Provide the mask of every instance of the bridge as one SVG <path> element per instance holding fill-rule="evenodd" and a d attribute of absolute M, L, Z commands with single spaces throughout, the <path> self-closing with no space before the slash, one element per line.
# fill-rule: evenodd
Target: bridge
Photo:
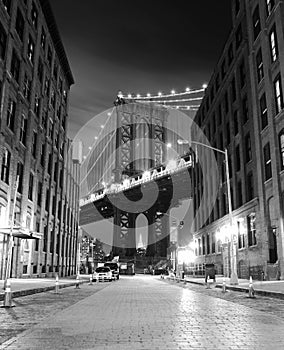
<path fill-rule="evenodd" d="M 114 107 L 108 114 L 108 119 L 102 129 L 102 133 L 90 150 L 82 165 L 82 172 L 80 210 L 80 226 L 107 219 L 112 220 L 113 226 L 113 232 L 112 253 L 123 257 L 136 255 L 135 226 L 136 219 L 141 213 L 146 217 L 148 224 L 147 256 L 155 256 L 166 257 L 169 245 L 170 223 L 169 209 L 178 207 L 183 200 L 191 198 L 192 170 L 194 163 L 194 154 L 190 151 L 188 146 L 177 144 L 179 139 L 189 140 L 192 118 L 185 114 L 154 102 L 130 102 L 124 104 L 124 100 Z"/>

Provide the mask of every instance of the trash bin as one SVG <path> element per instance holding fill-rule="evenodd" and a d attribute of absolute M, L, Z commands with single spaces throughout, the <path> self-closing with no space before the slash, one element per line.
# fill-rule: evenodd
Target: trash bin
<path fill-rule="evenodd" d="M 210 278 L 208 279 L 213 279 L 214 281 L 215 282 L 216 282 L 215 275 L 215 265 L 212 263 L 209 263 L 205 264 L 205 283 L 207 283 L 207 279 Z"/>

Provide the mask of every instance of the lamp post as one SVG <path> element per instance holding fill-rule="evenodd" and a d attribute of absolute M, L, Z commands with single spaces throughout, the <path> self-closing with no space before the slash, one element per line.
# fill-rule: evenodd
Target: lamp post
<path fill-rule="evenodd" d="M 228 210 L 230 229 L 230 237 L 231 243 L 230 241 L 231 265 L 231 269 L 230 284 L 235 285 L 239 284 L 238 283 L 237 269 L 236 252 L 234 240 L 233 229 L 233 219 L 232 210 L 231 195 L 229 175 L 229 170 L 228 153 L 227 149 L 223 150 L 216 148 L 200 142 L 194 141 L 180 140 L 180 139 L 176 141 L 179 144 L 188 144 L 190 148 L 191 143 L 192 144 L 199 145 L 212 150 L 220 153 L 224 155 L 225 157 L 226 178 L 227 188 L 228 206 Z"/>

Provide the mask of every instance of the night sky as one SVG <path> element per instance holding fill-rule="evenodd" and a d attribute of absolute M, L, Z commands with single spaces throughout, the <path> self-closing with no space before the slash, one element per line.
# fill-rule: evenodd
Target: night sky
<path fill-rule="evenodd" d="M 113 106 L 117 91 L 121 90 L 125 93 L 139 93 L 144 95 L 148 92 L 155 94 L 159 91 L 168 93 L 173 89 L 178 92 L 182 92 L 186 87 L 200 88 L 204 82 L 208 82 L 220 55 L 231 26 L 231 19 L 230 0 L 220 0 L 216 1 L 208 0 L 199 1 L 187 0 L 170 1 L 166 0 L 147 0 L 143 1 L 83 0 L 79 1 L 61 0 L 50 0 L 69 61 L 75 80 L 75 85 L 71 87 L 69 135 L 73 137 L 82 125 L 99 113 Z"/>

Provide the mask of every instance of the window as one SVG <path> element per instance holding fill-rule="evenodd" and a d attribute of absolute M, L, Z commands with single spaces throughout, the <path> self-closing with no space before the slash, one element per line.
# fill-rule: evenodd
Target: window
<path fill-rule="evenodd" d="M 231 43 L 228 50 L 228 64 L 230 65 L 232 63 L 234 56 L 233 46 L 232 43 Z"/>
<path fill-rule="evenodd" d="M 236 171 L 239 171 L 240 169 L 240 148 L 238 144 L 235 150 L 235 167 Z"/>
<path fill-rule="evenodd" d="M 245 157 L 246 162 L 249 162 L 252 158 L 251 141 L 250 134 L 248 133 L 245 137 Z"/>
<path fill-rule="evenodd" d="M 38 118 L 40 115 L 40 99 L 37 93 L 35 96 L 34 112 Z"/>
<path fill-rule="evenodd" d="M 244 60 L 243 60 L 240 65 L 239 68 L 240 83 L 241 89 L 245 84 L 246 80 L 246 76 L 245 65 Z"/>
<path fill-rule="evenodd" d="M 29 101 L 30 101 L 31 93 L 31 86 L 32 82 L 29 78 L 27 74 L 28 73 L 25 73 L 24 82 L 23 93 L 25 98 Z"/>
<path fill-rule="evenodd" d="M 4 5 L 5 10 L 9 13 L 10 13 L 11 1 L 12 0 L 2 0 L 2 4 Z"/>
<path fill-rule="evenodd" d="M 38 72 L 37 72 L 39 80 L 42 84 L 43 81 L 43 65 L 42 60 L 43 59 L 39 58 L 38 65 Z"/>
<path fill-rule="evenodd" d="M 281 168 L 283 171 L 284 167 L 284 129 L 282 129 L 279 134 L 279 142 L 280 156 L 280 160 Z"/>
<path fill-rule="evenodd" d="M 247 175 L 247 200 L 249 201 L 253 199 L 254 198 L 254 194 L 253 177 L 253 173 L 251 172 L 250 171 Z"/>
<path fill-rule="evenodd" d="M 36 30 L 37 27 L 38 15 L 37 7 L 36 9 L 35 3 L 32 3 L 31 16 L 32 23 Z"/>
<path fill-rule="evenodd" d="M 274 81 L 274 92 L 275 104 L 276 114 L 277 114 L 282 110 L 283 106 L 283 95 L 282 90 L 281 77 L 279 74 L 276 79 Z"/>
<path fill-rule="evenodd" d="M 46 40 L 46 34 L 44 29 L 42 27 L 41 38 L 41 46 L 43 50 L 45 50 Z"/>
<path fill-rule="evenodd" d="M 248 216 L 247 217 L 247 223 L 248 241 L 248 246 L 251 246 L 256 245 L 256 236 L 255 219 L 255 214 L 253 213 Z"/>
<path fill-rule="evenodd" d="M 23 39 L 24 29 L 24 19 L 21 11 L 18 8 L 17 13 L 15 28 L 18 35 L 22 42 Z"/>
<path fill-rule="evenodd" d="M 40 208 L 41 207 L 42 197 L 42 191 L 43 187 L 42 182 L 38 182 L 37 197 L 37 204 Z"/>
<path fill-rule="evenodd" d="M 258 84 L 264 77 L 264 72 L 262 56 L 262 51 L 263 50 L 259 49 L 256 56 L 256 64 L 257 74 L 257 78 Z"/>
<path fill-rule="evenodd" d="M 51 67 L 52 59 L 52 52 L 50 46 L 48 46 L 48 49 L 47 58 L 49 66 Z"/>
<path fill-rule="evenodd" d="M 236 99 L 236 85 L 235 78 L 233 78 L 231 84 L 231 93 L 232 101 L 234 102 Z"/>
<path fill-rule="evenodd" d="M 265 93 L 261 96 L 260 100 L 260 104 L 261 120 L 261 127 L 262 131 L 268 124 L 267 109 L 266 97 Z"/>
<path fill-rule="evenodd" d="M 32 147 L 32 154 L 34 158 L 36 158 L 37 144 L 37 132 L 35 131 L 33 131 Z"/>
<path fill-rule="evenodd" d="M 234 135 L 236 136 L 238 134 L 239 130 L 238 116 L 238 112 L 236 109 L 234 112 L 234 119 L 233 117 L 234 121 Z"/>
<path fill-rule="evenodd" d="M 227 145 L 229 145 L 231 141 L 230 134 L 230 123 L 229 120 L 226 124 L 226 131 L 227 141 Z"/>
<path fill-rule="evenodd" d="M 221 76 L 222 80 L 223 80 L 226 74 L 226 63 L 225 59 L 222 63 L 221 68 Z"/>
<path fill-rule="evenodd" d="M 52 171 L 52 164 L 53 166 L 52 157 L 52 153 L 49 153 L 48 162 L 48 167 L 47 171 L 48 169 L 48 174 L 51 175 Z"/>
<path fill-rule="evenodd" d="M 236 49 L 238 49 L 241 43 L 243 38 L 242 33 L 242 29 L 241 24 L 240 24 L 236 31 L 235 37 L 236 41 Z"/>
<path fill-rule="evenodd" d="M 3 151 L 2 159 L 1 176 L 1 180 L 5 182 L 6 184 L 10 184 L 9 183 L 10 165 L 11 155 L 7 148 L 4 148 Z"/>
<path fill-rule="evenodd" d="M 268 17 L 271 13 L 273 9 L 275 4 L 275 0 L 266 0 L 266 7 L 267 15 Z"/>
<path fill-rule="evenodd" d="M 46 197 L 45 206 L 45 210 L 48 211 L 49 209 L 50 195 L 50 191 L 48 188 L 46 191 Z"/>
<path fill-rule="evenodd" d="M 206 237 L 207 239 L 206 240 L 207 254 L 210 254 L 210 235 L 208 232 Z"/>
<path fill-rule="evenodd" d="M 226 92 L 224 96 L 224 109 L 226 114 L 227 114 L 229 109 L 229 105 L 228 92 Z"/>
<path fill-rule="evenodd" d="M 254 41 L 257 38 L 261 30 L 260 16 L 259 13 L 259 6 L 257 5 L 253 13 L 253 27 Z"/>
<path fill-rule="evenodd" d="M 14 79 L 18 82 L 19 82 L 20 63 L 20 61 L 17 54 L 15 50 L 13 50 L 11 64 L 11 73 Z"/>
<path fill-rule="evenodd" d="M 28 46 L 27 55 L 30 62 L 33 63 L 34 61 L 34 52 L 35 46 L 32 38 L 31 37 L 30 35 L 28 41 Z"/>
<path fill-rule="evenodd" d="M 205 237 L 206 236 L 202 235 L 202 255 L 205 255 Z"/>
<path fill-rule="evenodd" d="M 241 229 L 241 222 L 237 221 L 237 225 L 238 237 L 238 248 L 240 249 L 245 248 L 245 237 L 244 233 Z"/>
<path fill-rule="evenodd" d="M 214 231 L 212 234 L 212 243 L 211 241 L 212 245 L 212 249 L 211 247 L 212 253 L 215 253 L 216 251 L 216 234 Z"/>
<path fill-rule="evenodd" d="M 34 178 L 33 174 L 30 173 L 29 182 L 28 195 L 28 199 L 32 201 L 33 201 L 33 190 Z"/>
<path fill-rule="evenodd" d="M 20 141 L 24 146 L 26 143 L 27 126 L 27 119 L 23 113 L 21 117 L 20 135 Z"/>
<path fill-rule="evenodd" d="M 242 106 L 243 118 L 243 122 L 244 124 L 248 121 L 249 117 L 248 104 L 248 100 L 247 96 L 244 96 L 242 102 Z"/>
<path fill-rule="evenodd" d="M 16 102 L 10 99 L 8 104 L 7 113 L 7 124 L 8 128 L 12 131 L 14 131 L 15 120 L 16 108 Z"/>
<path fill-rule="evenodd" d="M 277 60 L 279 52 L 278 51 L 278 44 L 277 40 L 276 27 L 274 26 L 270 32 L 269 34 L 270 46 L 270 50 L 271 58 L 272 62 L 275 62 Z"/>
<path fill-rule="evenodd" d="M 270 150 L 270 146 L 268 142 L 264 147 L 263 149 L 264 159 L 265 180 L 267 180 L 271 178 L 272 176 L 271 159 Z"/>
<path fill-rule="evenodd" d="M 242 192 L 242 181 L 238 181 L 237 184 L 237 202 L 239 208 L 243 203 Z"/>
<path fill-rule="evenodd" d="M 22 163 L 20 162 L 18 162 L 17 167 L 17 176 L 19 180 L 18 185 L 18 189 L 16 190 L 20 193 L 22 193 L 23 185 L 23 179 L 24 167 Z"/>
<path fill-rule="evenodd" d="M 6 49 L 7 35 L 2 26 L 0 22 L 0 59 L 4 60 L 6 51 Z"/>

